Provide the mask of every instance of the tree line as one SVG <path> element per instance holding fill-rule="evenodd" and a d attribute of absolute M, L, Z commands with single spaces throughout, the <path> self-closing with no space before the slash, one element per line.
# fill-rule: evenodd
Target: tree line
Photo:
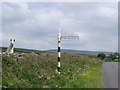
<path fill-rule="evenodd" d="M 118 52 L 112 53 L 108 55 L 106 55 L 106 54 L 102 52 L 103 53 L 99 53 L 97 56 L 97 58 L 100 58 L 101 60 L 108 61 L 120 61 L 120 53 Z"/>

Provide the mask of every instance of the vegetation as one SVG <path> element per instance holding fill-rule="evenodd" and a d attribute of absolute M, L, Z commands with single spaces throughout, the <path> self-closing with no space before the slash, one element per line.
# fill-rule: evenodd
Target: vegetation
<path fill-rule="evenodd" d="M 104 53 L 100 53 L 100 55 L 99 53 L 97 57 L 103 60 L 104 58 L 105 60 L 106 56 Z"/>
<path fill-rule="evenodd" d="M 61 64 L 61 74 L 56 73 L 57 63 L 57 54 L 55 53 L 43 53 L 39 54 L 31 55 L 31 53 L 27 53 L 28 57 L 18 58 L 12 57 L 14 56 L 9 56 L 3 55 L 2 60 L 2 87 L 5 88 L 103 88 L 103 84 L 101 68 L 102 68 L 103 62 L 99 59 L 98 59 L 94 56 L 75 55 L 72 54 L 62 53 Z"/>
<path fill-rule="evenodd" d="M 117 62 L 120 62 L 120 53 L 118 52 L 114 52 L 116 53 L 112 53 L 107 56 L 103 53 L 98 54 L 98 56 L 96 56 L 102 60 L 107 61 Z"/>
<path fill-rule="evenodd" d="M 1 69 L 2 65 L 2 58 L 0 54 L 0 89 L 2 86 L 2 67 Z M 1 52 L 1 51 L 0 50 L 0 52 Z"/>

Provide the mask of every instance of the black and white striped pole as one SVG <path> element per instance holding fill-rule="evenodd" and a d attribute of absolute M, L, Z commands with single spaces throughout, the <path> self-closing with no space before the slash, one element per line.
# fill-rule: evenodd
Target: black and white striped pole
<path fill-rule="evenodd" d="M 79 40 L 79 36 L 61 36 L 61 29 L 58 29 L 58 64 L 57 71 L 60 75 L 61 70 L 60 69 L 60 60 L 61 54 L 60 50 L 61 46 L 61 40 Z"/>
<path fill-rule="evenodd" d="M 60 60 L 61 54 L 60 50 L 61 44 L 61 33 L 59 28 L 58 31 L 58 68 L 57 68 L 59 75 L 60 73 Z"/>

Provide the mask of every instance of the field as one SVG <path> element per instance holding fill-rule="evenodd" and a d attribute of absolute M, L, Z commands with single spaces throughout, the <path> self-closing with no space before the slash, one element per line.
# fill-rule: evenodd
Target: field
<path fill-rule="evenodd" d="M 2 87 L 5 88 L 103 88 L 103 82 L 101 69 L 102 69 L 103 62 L 99 59 L 98 59 L 94 56 L 77 55 L 65 53 L 62 53 L 61 62 L 61 74 L 56 73 L 57 63 L 57 53 L 39 52 L 38 54 L 34 53 L 27 53 L 27 56 L 25 56 L 21 58 L 15 58 L 17 57 L 3 55 L 2 60 Z M 21 54 L 21 52 L 18 53 Z"/>

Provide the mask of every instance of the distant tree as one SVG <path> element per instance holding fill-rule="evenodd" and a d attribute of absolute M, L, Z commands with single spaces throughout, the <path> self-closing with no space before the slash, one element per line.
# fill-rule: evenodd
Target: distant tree
<path fill-rule="evenodd" d="M 113 54 L 114 58 L 114 59 L 118 59 L 118 53 L 117 52 Z"/>
<path fill-rule="evenodd" d="M 118 51 L 118 60 L 120 60 L 120 53 Z"/>
<path fill-rule="evenodd" d="M 106 55 L 104 53 L 99 53 L 97 56 L 97 58 L 103 59 L 102 60 L 106 58 Z"/>
<path fill-rule="evenodd" d="M 120 58 L 120 53 L 119 52 L 115 52 L 115 53 L 109 55 L 108 58 L 112 60 L 119 60 Z"/>
<path fill-rule="evenodd" d="M 116 59 L 120 59 L 120 53 L 119 52 L 115 52 L 117 53 L 114 53 L 114 55 Z"/>
<path fill-rule="evenodd" d="M 115 55 L 111 54 L 108 56 L 108 59 L 113 60 L 115 59 Z"/>

